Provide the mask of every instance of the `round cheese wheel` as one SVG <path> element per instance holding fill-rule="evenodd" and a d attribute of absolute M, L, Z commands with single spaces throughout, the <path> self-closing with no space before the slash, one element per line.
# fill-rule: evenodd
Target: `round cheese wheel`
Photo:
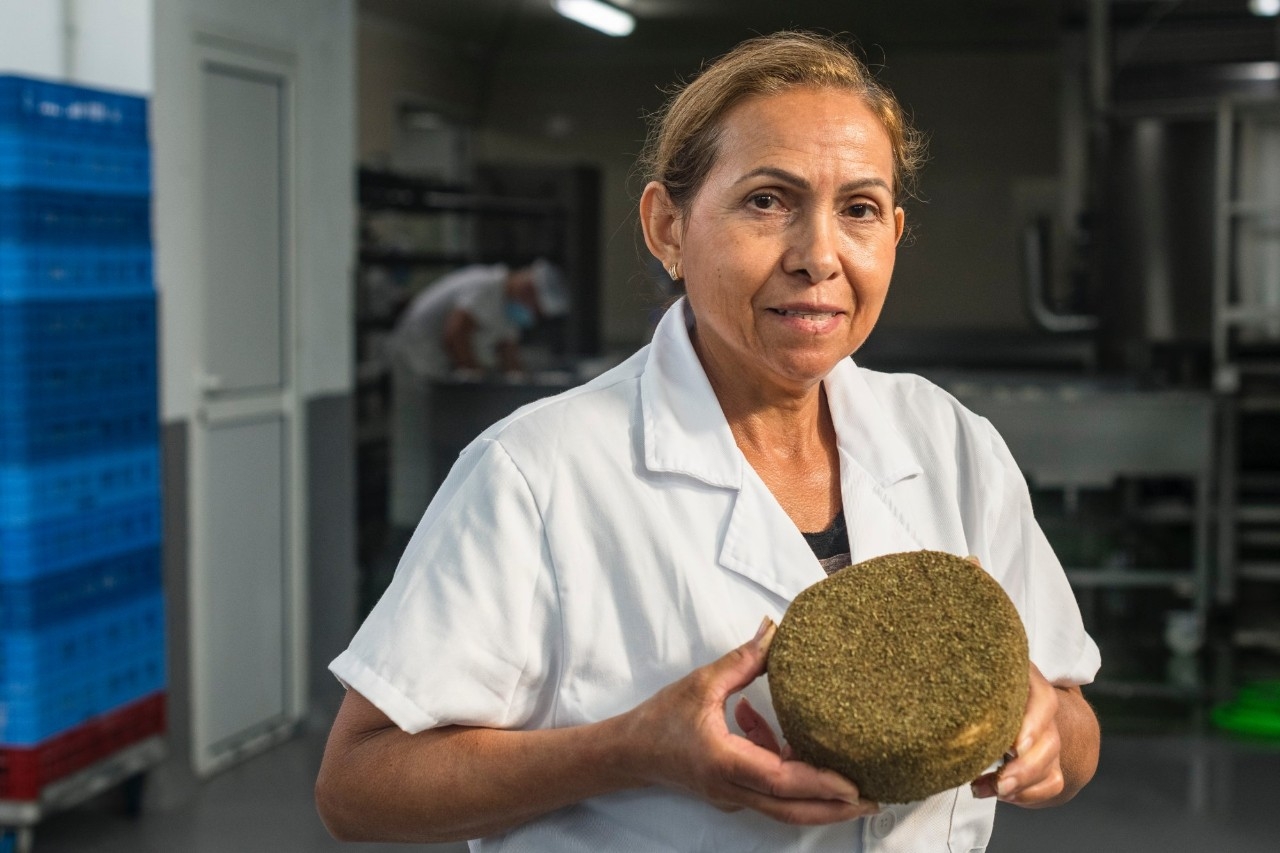
<path fill-rule="evenodd" d="M 1026 634 L 1019 614 L 1001 586 L 979 566 L 966 559 L 934 550 L 886 555 L 847 567 L 797 595 L 779 625 L 768 657 L 768 677 L 774 708 L 784 735 L 797 758 L 838 772 L 857 783 L 863 798 L 882 803 L 909 803 L 974 780 L 1010 750 L 1019 731 L 1028 695 L 1029 666 Z"/>

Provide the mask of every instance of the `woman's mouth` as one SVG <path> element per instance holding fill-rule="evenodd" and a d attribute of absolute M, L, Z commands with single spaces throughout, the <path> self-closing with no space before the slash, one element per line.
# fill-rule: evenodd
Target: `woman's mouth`
<path fill-rule="evenodd" d="M 769 310 L 784 317 L 791 317 L 816 321 L 828 320 L 844 312 L 832 310 L 792 309 L 770 308 Z"/>
<path fill-rule="evenodd" d="M 825 320 L 840 313 L 840 311 L 789 311 L 786 309 L 768 309 L 784 316 L 798 316 L 807 320 Z"/>

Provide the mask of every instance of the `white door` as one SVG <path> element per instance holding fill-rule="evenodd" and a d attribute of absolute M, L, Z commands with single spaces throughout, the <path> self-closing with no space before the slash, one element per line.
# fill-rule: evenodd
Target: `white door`
<path fill-rule="evenodd" d="M 300 508 L 302 474 L 295 381 L 294 312 L 290 108 L 292 77 L 290 63 L 203 45 L 199 50 L 200 188 L 202 259 L 199 272 L 202 334 L 197 381 L 200 393 L 192 435 L 191 531 L 192 701 L 194 765 L 201 774 L 212 772 L 287 735 L 303 711 L 305 666 Z"/>

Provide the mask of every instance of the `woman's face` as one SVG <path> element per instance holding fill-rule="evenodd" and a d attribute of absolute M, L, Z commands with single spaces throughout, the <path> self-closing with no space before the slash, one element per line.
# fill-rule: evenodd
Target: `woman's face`
<path fill-rule="evenodd" d="M 896 246 L 903 229 L 903 211 L 894 205 L 892 148 L 884 126 L 857 95 L 841 90 L 798 88 L 775 95 L 754 97 L 735 106 L 724 118 L 717 160 L 684 216 L 671 211 L 667 261 L 679 260 L 696 323 L 696 347 L 714 384 L 748 382 L 761 393 L 773 387 L 793 393 L 809 389 L 864 342 L 879 317 L 893 270 Z"/>

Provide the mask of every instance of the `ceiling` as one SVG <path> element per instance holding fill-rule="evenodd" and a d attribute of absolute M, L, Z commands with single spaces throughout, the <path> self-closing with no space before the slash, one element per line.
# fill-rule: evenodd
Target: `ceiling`
<path fill-rule="evenodd" d="M 614 53 L 683 51 L 708 45 L 727 47 L 750 35 L 794 27 L 853 33 L 863 44 L 976 40 L 1010 43 L 1051 39 L 1058 14 L 1055 0 L 913 0 L 909 3 L 811 0 L 615 0 L 615 5 L 628 9 L 638 19 L 634 33 L 625 39 L 611 39 L 555 15 L 548 0 L 360 0 L 361 10 L 423 29 L 435 35 L 475 46 L 512 42 L 525 49 L 607 51 Z"/>
<path fill-rule="evenodd" d="M 559 17 L 551 9 L 550 0 L 358 0 L 362 13 L 414 28 L 478 52 L 554 52 L 608 54 L 622 61 L 632 54 L 688 53 L 715 54 L 751 35 L 795 27 L 850 33 L 866 48 L 1007 49 L 1042 47 L 1055 43 L 1064 28 L 1082 29 L 1090 0 L 781 0 L 612 0 L 633 13 L 638 23 L 632 36 L 614 40 Z M 1112 22 L 1119 38 L 1172 36 L 1178 44 L 1200 44 L 1205 38 L 1251 52 L 1239 59 L 1276 59 L 1276 19 L 1260 19 L 1248 13 L 1248 0 L 1110 0 Z"/>

